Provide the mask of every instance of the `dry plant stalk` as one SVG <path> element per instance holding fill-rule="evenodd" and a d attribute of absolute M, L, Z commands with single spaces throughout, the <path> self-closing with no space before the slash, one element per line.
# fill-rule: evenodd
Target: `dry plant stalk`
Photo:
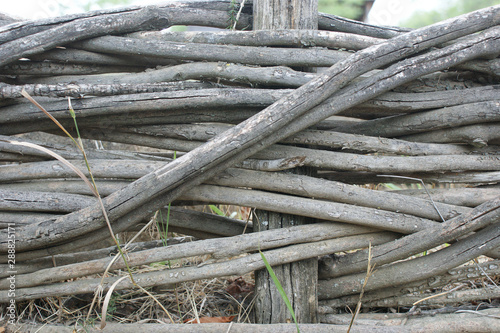
<path fill-rule="evenodd" d="M 357 304 L 356 308 L 353 314 L 348 328 L 347 333 L 349 333 L 361 309 L 362 304 L 362 300 L 364 293 L 365 287 L 368 282 L 368 280 L 374 272 L 375 266 L 374 264 L 372 267 L 371 262 L 372 255 L 371 251 L 372 247 L 371 242 L 369 243 L 368 252 L 368 259 L 366 276 L 359 296 L 359 300 Z"/>
<path fill-rule="evenodd" d="M 156 297 L 136 283 L 126 258 L 124 252 L 115 236 L 105 208 L 95 182 L 82 142 L 81 138 L 79 134 L 74 111 L 72 107 L 70 98 L 68 97 L 69 110 L 74 120 L 78 135 L 78 140 L 77 142 L 66 129 L 42 106 L 37 102 L 24 90 L 20 93 L 33 103 L 49 117 L 52 121 L 58 125 L 69 138 L 74 142 L 78 149 L 82 152 L 92 183 L 87 178 L 79 169 L 60 155 L 45 148 L 31 143 L 11 142 L 13 144 L 22 145 L 40 150 L 54 157 L 63 163 L 76 173 L 87 184 L 94 195 L 98 200 L 111 236 L 114 241 L 127 269 L 129 278 L 134 286 L 138 288 L 154 299 L 154 300 L 165 312 L 172 322 L 174 322 L 169 313 L 158 300 Z M 106 315 L 109 302 L 114 289 L 126 277 L 124 276 L 111 285 L 105 297 L 102 310 L 101 329 L 106 326 Z M 88 312 L 87 320 L 92 310 L 94 303 L 102 291 L 103 280 L 102 280 L 95 292 L 95 296 Z M 108 266 L 109 269 L 118 256 L 118 254 Z M 134 238 L 138 236 L 147 227 L 144 227 Z M 106 275 L 105 272 L 103 279 Z"/>

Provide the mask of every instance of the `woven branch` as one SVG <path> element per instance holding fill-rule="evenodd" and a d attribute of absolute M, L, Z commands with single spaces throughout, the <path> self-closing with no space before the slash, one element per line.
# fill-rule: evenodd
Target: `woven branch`
<path fill-rule="evenodd" d="M 173 2 L 157 7 L 135 7 L 75 15 L 34 22 L 17 22 L 0 29 L 0 65 L 4 65 L 0 84 L 0 161 L 8 162 L 0 167 L 0 252 L 8 251 L 7 226 L 16 222 L 16 260 L 19 266 L 18 300 L 94 292 L 98 279 L 62 281 L 104 272 L 110 250 L 75 254 L 62 254 L 104 245 L 109 235 L 96 201 L 67 168 L 32 149 L 10 146 L 11 135 L 39 131 L 55 132 L 55 126 L 38 109 L 19 97 L 24 88 L 71 130 L 73 123 L 65 97 L 72 96 L 81 134 L 88 139 L 136 145 L 137 152 L 88 149 L 88 157 L 115 232 L 136 231 L 158 209 L 162 210 L 169 204 L 235 204 L 334 221 L 278 231 L 269 240 L 266 232 L 233 236 L 253 229 L 244 222 L 171 207 L 171 228 L 207 240 L 128 253 L 133 266 L 210 252 L 215 259 L 200 266 L 136 275 L 143 287 L 246 273 L 264 267 L 257 250 L 263 248 L 267 259 L 274 265 L 325 255 L 320 270 L 320 293 L 324 306 L 337 307 L 358 302 L 365 276 L 368 243 L 373 244 L 371 262 L 378 266 L 365 288 L 365 300 L 372 306 L 396 306 L 416 300 L 403 290 L 422 290 L 440 275 L 443 283 L 454 281 L 445 271 L 481 254 L 497 257 L 498 253 L 498 189 L 455 189 L 456 197 L 427 194 L 403 192 L 387 193 L 346 184 L 404 184 L 425 182 L 482 184 L 500 181 L 498 98 L 500 6 L 492 7 L 417 30 L 373 26 L 333 16 L 319 14 L 320 29 L 337 31 L 230 31 L 193 33 L 147 32 L 179 23 L 227 27 L 231 0 Z M 80 156 L 66 145 L 46 143 L 48 147 L 85 169 Z M 317 178 L 273 172 L 301 165 L 319 168 Z M 251 1 L 246 2 L 236 29 L 251 27 Z M 306 73 L 286 66 L 332 66 L 321 74 Z M 398 261 L 448 242 L 453 245 L 424 257 Z M 486 288 L 475 295 L 457 291 L 450 295 L 474 300 L 492 295 Z M 8 300 L 6 281 L 0 281 L 0 300 Z M 131 283 L 123 282 L 117 289 L 131 289 Z M 326 323 L 337 319 L 330 315 L 321 317 Z M 359 250 L 340 256 L 331 254 L 349 250 Z M 105 286 L 110 286 L 118 277 L 107 278 Z M 64 266 L 51 267 L 51 257 Z M 121 260 L 113 269 L 125 268 Z M 367 227 L 399 233 L 378 232 Z M 393 178 L 397 174 L 415 178 Z"/>

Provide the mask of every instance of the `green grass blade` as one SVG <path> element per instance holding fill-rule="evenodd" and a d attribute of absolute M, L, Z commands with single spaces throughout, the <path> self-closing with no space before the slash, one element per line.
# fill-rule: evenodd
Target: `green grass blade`
<path fill-rule="evenodd" d="M 393 190 L 400 190 L 402 189 L 398 186 L 394 184 L 390 183 L 386 183 L 382 185 L 386 186 L 388 189 Z"/>
<path fill-rule="evenodd" d="M 295 323 L 297 330 L 298 333 L 300 333 L 300 331 L 296 318 L 294 311 L 290 302 L 281 284 L 275 274 L 272 268 L 265 257 L 262 251 L 258 250 L 266 267 L 271 277 L 279 292 L 289 311 Z"/>
<path fill-rule="evenodd" d="M 217 206 L 213 205 L 209 205 L 210 209 L 215 213 L 220 216 L 225 216 L 225 213 L 220 210 Z"/>

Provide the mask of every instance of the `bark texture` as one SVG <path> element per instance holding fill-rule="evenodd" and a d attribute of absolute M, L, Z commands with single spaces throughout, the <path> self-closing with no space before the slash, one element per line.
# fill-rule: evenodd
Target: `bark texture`
<path fill-rule="evenodd" d="M 444 317 L 403 327 L 386 325 L 402 318 L 409 323 L 417 313 L 445 304 L 435 315 L 466 301 L 482 303 L 498 296 L 497 288 L 489 288 L 498 276 L 499 240 L 500 125 L 499 106 L 500 6 L 490 7 L 415 30 L 371 25 L 317 12 L 315 1 L 245 1 L 219 0 L 171 2 L 156 6 L 113 9 L 29 22 L 13 22 L 0 28 L 0 277 L 0 302 L 9 302 L 12 240 L 15 236 L 16 302 L 93 293 L 102 281 L 91 274 L 103 274 L 109 264 L 116 277 L 106 277 L 101 287 L 108 290 L 127 266 L 121 258 L 112 263 L 111 233 L 126 237 L 153 223 L 164 229 L 167 215 L 169 230 L 187 234 L 187 238 L 142 242 L 135 240 L 125 247 L 130 268 L 194 256 L 211 256 L 201 264 L 134 274 L 142 288 L 257 272 L 256 322 L 286 322 L 292 319 L 273 283 L 266 275 L 260 249 L 274 268 L 304 330 L 345 331 L 349 318 L 335 313 L 357 305 L 362 292 L 365 307 L 415 307 L 407 314 L 384 319 L 374 314 L 359 314 L 353 331 L 438 331 L 447 329 L 480 331 L 476 320 Z M 68 107 L 73 109 L 90 167 L 111 224 L 109 228 L 98 200 L 67 164 L 90 176 L 81 153 L 41 109 L 45 109 L 75 136 L 77 127 Z M 182 207 L 211 205 L 249 206 L 234 211 L 246 217 L 220 216 Z M 289 330 L 288 324 L 255 326 L 238 324 L 229 327 L 214 324 L 211 330 Z M 200 25 L 231 29 L 213 32 L 165 32 L 170 25 Z M 136 288 L 130 279 L 119 283 L 117 290 Z M 481 319 L 486 331 L 497 331 L 494 322 Z M 481 288 L 452 288 L 466 281 Z M 366 279 L 368 261 L 377 271 Z M 267 211 L 252 218 L 247 216 L 252 209 Z M 27 93 L 35 98 L 39 107 L 22 97 Z M 311 68 L 331 66 L 315 74 Z M 312 167 L 317 173 L 303 174 Z M 313 218 L 316 223 L 300 225 Z M 138 324 L 129 330 L 144 329 Z"/>
<path fill-rule="evenodd" d="M 297 321 L 301 323 L 317 323 L 317 276 L 318 268 L 317 261 L 314 257 L 306 261 L 301 261 L 274 267 L 273 269 L 291 303 Z M 267 29 L 271 30 L 280 29 L 290 29 L 317 30 L 318 24 L 318 4 L 317 0 L 302 1 L 298 0 L 285 1 L 281 0 L 255 0 L 253 10 L 253 29 L 258 30 Z M 292 321 L 291 315 L 284 301 L 270 275 L 265 269 L 255 272 L 256 293 L 255 310 L 255 322 L 263 324 L 284 323 Z M 268 230 L 310 223 L 313 221 L 301 216 L 295 216 L 287 214 L 279 214 L 274 212 L 257 210 L 256 215 L 259 230 Z M 313 175 L 314 170 L 306 168 L 289 171 L 293 173 Z"/>

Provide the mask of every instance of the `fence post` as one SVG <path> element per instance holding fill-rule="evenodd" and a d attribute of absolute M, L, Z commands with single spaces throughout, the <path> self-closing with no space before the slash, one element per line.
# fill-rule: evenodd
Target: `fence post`
<path fill-rule="evenodd" d="M 317 289 L 318 273 L 317 259 L 313 259 L 272 267 L 281 283 L 293 307 L 298 323 L 317 323 Z M 254 30 L 299 29 L 318 29 L 318 0 L 253 0 L 253 24 Z M 255 291 L 256 295 L 255 312 L 255 322 L 263 324 L 293 322 L 290 314 L 278 291 L 266 270 L 255 271 Z M 253 230 L 265 230 L 297 225 L 306 224 L 308 219 L 303 217 L 258 210 L 256 214 L 258 220 L 254 222 L 260 225 Z M 309 168 L 297 168 L 287 172 L 312 175 L 313 171 Z"/>

